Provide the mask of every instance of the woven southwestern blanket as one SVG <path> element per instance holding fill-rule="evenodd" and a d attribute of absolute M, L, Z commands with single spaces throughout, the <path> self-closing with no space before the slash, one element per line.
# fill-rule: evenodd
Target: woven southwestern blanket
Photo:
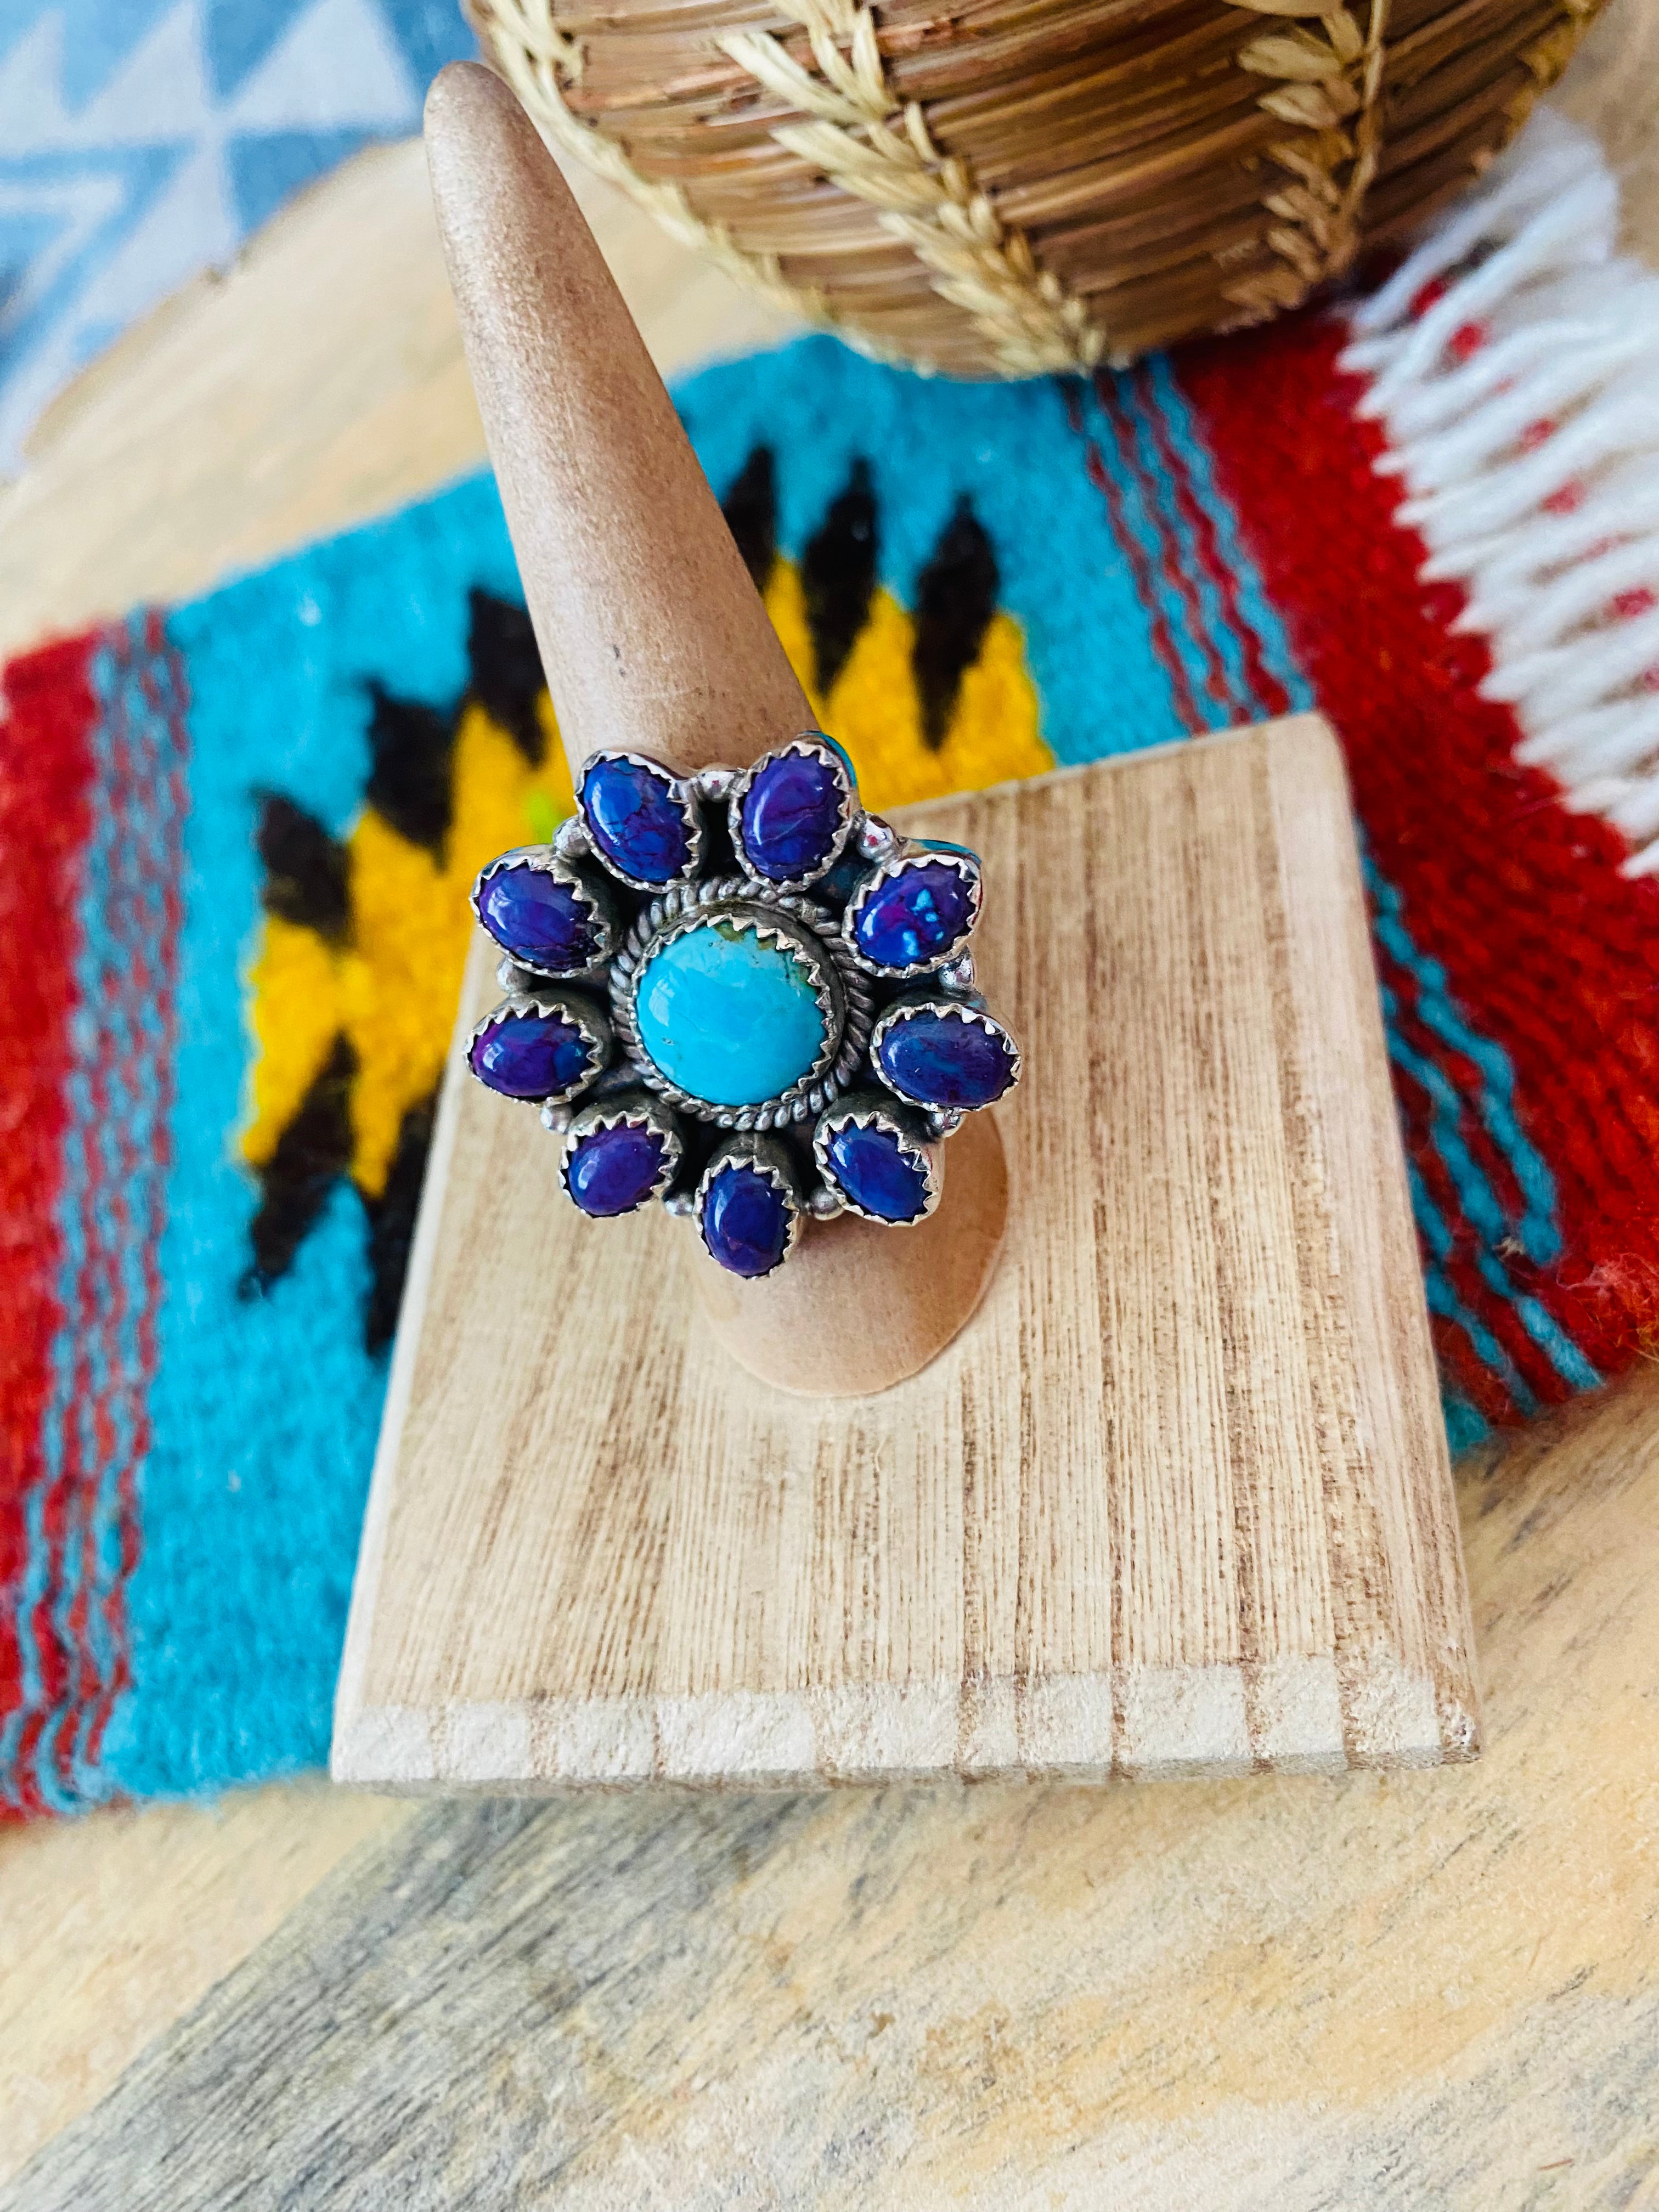
<path fill-rule="evenodd" d="M 1659 280 L 1615 258 L 1616 196 L 1590 143 L 1548 120 L 1374 297 L 1093 381 L 951 387 L 867 364 L 824 339 L 703 373 L 678 395 L 690 434 L 814 705 L 880 808 L 1318 704 L 1341 733 L 1363 831 L 1380 981 L 1451 1434 L 1458 1445 L 1618 1374 L 1659 1336 L 1659 434 L 1650 400 Z M 571 797 L 494 486 L 483 477 L 167 612 L 149 610 L 13 664 L 0 759 L 0 1798 L 15 1816 L 216 1787 L 319 1761 L 398 1297 L 481 862 L 509 844 L 547 837 Z"/>

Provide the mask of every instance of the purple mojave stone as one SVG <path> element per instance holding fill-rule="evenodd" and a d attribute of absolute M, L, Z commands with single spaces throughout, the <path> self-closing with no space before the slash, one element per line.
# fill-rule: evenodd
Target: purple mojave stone
<path fill-rule="evenodd" d="M 926 1212 L 930 1193 L 926 1166 L 904 1148 L 896 1131 L 879 1124 L 865 1127 L 850 1121 L 831 1130 L 824 1148 L 834 1180 L 852 1204 L 864 1212 L 897 1225 L 915 1221 Z"/>
<path fill-rule="evenodd" d="M 923 1105 L 968 1111 L 988 1106 L 1002 1097 L 1015 1079 L 1016 1055 L 1012 1042 L 1000 1025 L 988 1020 L 967 1018 L 962 1012 L 923 1006 L 898 1014 L 886 1027 L 877 1050 L 877 1064 L 883 1079 L 900 1095 Z"/>
<path fill-rule="evenodd" d="M 782 1261 L 788 1243 L 792 1217 L 788 1202 L 770 1180 L 749 1164 L 738 1163 L 720 1169 L 708 1185 L 701 1201 L 700 1226 L 706 1248 L 719 1265 L 740 1276 L 755 1279 L 769 1273 Z"/>
<path fill-rule="evenodd" d="M 592 904 L 574 885 L 544 869 L 518 862 L 500 868 L 481 884 L 477 896 L 478 915 L 491 936 L 510 956 L 532 966 L 562 973 L 574 973 L 591 966 L 603 955 L 605 933 Z"/>
<path fill-rule="evenodd" d="M 740 804 L 738 829 L 743 854 L 757 874 L 776 882 L 810 877 L 821 870 L 831 858 L 841 826 L 845 785 L 834 766 L 821 754 L 791 750 L 759 766 Z"/>
<path fill-rule="evenodd" d="M 624 1123 L 591 1130 L 579 1139 L 566 1164 L 565 1178 L 571 1199 L 583 1212 L 597 1218 L 613 1218 L 635 1210 L 652 1197 L 663 1166 L 666 1143 L 659 1131 Z"/>
<path fill-rule="evenodd" d="M 582 816 L 596 850 L 623 874 L 652 884 L 667 884 L 682 876 L 689 862 L 690 846 L 685 807 L 674 795 L 667 771 L 635 760 L 603 757 L 586 768 L 578 797 Z"/>
<path fill-rule="evenodd" d="M 471 1045 L 469 1060 L 473 1073 L 491 1090 L 512 1098 L 535 1101 L 556 1098 L 568 1093 L 592 1071 L 593 1048 L 579 1027 L 557 1014 L 507 1014 L 482 1030 Z"/>
<path fill-rule="evenodd" d="M 895 971 L 939 962 L 949 957 L 968 935 L 974 920 L 974 872 L 969 863 L 938 859 L 912 863 L 876 884 L 858 908 L 853 930 L 859 952 L 871 964 Z"/>

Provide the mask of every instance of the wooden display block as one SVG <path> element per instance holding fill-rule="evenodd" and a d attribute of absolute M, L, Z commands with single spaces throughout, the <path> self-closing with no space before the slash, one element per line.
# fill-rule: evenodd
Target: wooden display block
<path fill-rule="evenodd" d="M 1305 717 L 914 810 L 906 826 L 969 843 L 987 862 L 986 988 L 1026 1048 L 1026 1080 L 998 1114 L 1012 1184 L 1008 1239 L 982 1304 L 950 1348 L 913 1379 L 873 1398 L 811 1401 L 767 1389 L 717 1350 L 694 1296 L 695 1232 L 658 1211 L 620 1223 L 590 1224 L 557 1191 L 556 1142 L 450 1063 L 362 1547 L 337 1708 L 332 1771 L 350 1783 L 510 1791 L 657 1780 L 734 1785 L 1011 1772 L 1153 1777 L 1439 1763 L 1477 1748 L 1471 1635 L 1443 1433 L 1342 768 L 1326 726 Z M 465 1022 L 495 994 L 483 943 L 469 972 Z"/>

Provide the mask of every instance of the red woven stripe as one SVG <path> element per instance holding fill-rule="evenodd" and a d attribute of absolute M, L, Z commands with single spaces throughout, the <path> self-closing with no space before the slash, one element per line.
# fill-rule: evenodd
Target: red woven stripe
<path fill-rule="evenodd" d="M 1085 474 L 1105 501 L 1112 533 L 1130 567 L 1139 601 L 1148 617 L 1150 641 L 1170 685 L 1180 724 L 1189 732 L 1208 726 L 1194 696 L 1150 568 L 1126 514 L 1121 492 L 1093 436 L 1088 434 L 1083 405 L 1074 389 L 1067 387 L 1066 404 L 1071 427 L 1084 439 Z"/>
<path fill-rule="evenodd" d="M 1431 1312 L 1431 1335 L 1443 1383 L 1470 1404 L 1486 1423 L 1495 1426 L 1515 1422 L 1518 1417 L 1508 1389 L 1496 1372 L 1480 1358 L 1465 1331 L 1453 1321 Z"/>
<path fill-rule="evenodd" d="M 1184 477 L 1164 430 L 1158 398 L 1144 371 L 1133 373 L 1134 413 L 1121 401 L 1115 376 L 1100 370 L 1093 379 L 1097 398 L 1110 426 L 1119 457 L 1139 489 L 1142 507 L 1156 535 L 1159 570 L 1181 605 L 1188 638 L 1197 644 L 1204 665 L 1204 690 L 1213 708 L 1188 728 L 1215 728 L 1239 719 L 1224 659 L 1203 608 L 1200 591 L 1174 527 L 1164 510 L 1164 499 L 1173 494 L 1179 511 Z M 1148 427 L 1158 468 L 1149 471 L 1142 459 L 1137 433 L 1137 417 Z"/>
<path fill-rule="evenodd" d="M 154 1050 L 161 1152 L 151 1170 L 163 1170 L 170 1156 L 167 1138 L 177 1041 L 176 989 L 179 943 L 182 922 L 182 829 L 186 811 L 185 721 L 186 694 L 183 667 L 167 639 L 162 617 L 153 610 L 145 617 L 143 648 L 150 661 L 142 678 L 148 702 L 168 732 L 165 746 L 146 748 L 141 771 L 156 785 L 148 801 L 160 827 L 157 857 L 165 856 L 162 930 L 136 963 L 138 988 L 156 1016 L 157 1037 Z M 82 1758 L 95 1766 L 112 1711 L 131 1679 L 125 1598 L 140 1546 L 136 1482 L 150 1437 L 149 1396 L 159 1360 L 158 1322 L 161 1295 L 159 1214 L 149 1221 L 141 1243 L 143 1293 L 137 1324 L 138 1368 L 128 1449 L 119 1468 L 117 1487 L 119 1542 L 118 1569 L 106 1606 L 106 1636 L 116 1656 L 113 1669 L 100 1687 L 88 1715 Z M 124 1152 L 124 1164 L 136 1178 L 145 1167 L 131 1147 Z M 60 1747 L 60 1771 L 68 1783 L 70 1741 Z"/>
<path fill-rule="evenodd" d="M 50 1569 L 47 1584 L 31 1616 L 44 1694 L 21 1731 L 15 1765 L 25 1789 L 44 1767 L 52 1770 L 64 1793 L 73 1787 L 70 1750 L 80 1712 L 97 1692 L 97 1673 L 88 1638 L 100 1473 L 115 1461 L 118 1447 L 115 1415 L 118 1344 L 127 1295 L 120 1248 L 131 1238 L 130 1188 L 137 1167 L 128 1137 L 129 1118 L 122 1112 L 123 1066 L 120 1036 L 108 1006 L 100 1003 L 90 1057 L 82 1045 L 76 1079 L 88 1090 L 79 1139 L 92 1151 L 93 1164 L 81 1177 L 76 1243 L 83 1256 L 67 1313 L 66 1348 L 73 1361 L 56 1475 L 45 1498 L 42 1516 Z M 96 800 L 100 816 L 123 834 L 131 810 L 130 749 L 124 732 L 118 734 L 113 769 L 105 747 Z M 134 962 L 115 986 L 122 1000 L 135 1000 L 143 988 L 140 963 Z M 106 732 L 119 712 L 107 678 L 100 708 Z M 113 1176 L 102 1170 L 100 1153 L 104 1139 L 116 1144 L 118 1164 Z M 118 873 L 112 866 L 94 891 L 106 905 Z M 112 660 L 123 660 L 126 648 L 118 635 L 107 642 Z M 75 1593 L 61 1620 L 57 1610 L 66 1587 Z M 94 861 L 108 859 L 94 843 Z"/>
<path fill-rule="evenodd" d="M 1301 663 L 1345 742 L 1357 802 L 1380 867 L 1401 891 L 1415 941 L 1440 963 L 1474 1025 L 1509 1053 L 1527 1131 L 1555 1173 L 1566 1257 L 1551 1271 L 1507 1259 L 1510 1278 L 1540 1298 L 1605 1374 L 1627 1364 L 1659 1328 L 1659 883 L 1623 879 L 1624 841 L 1604 823 L 1566 813 L 1549 778 L 1515 763 L 1518 731 L 1509 708 L 1477 696 L 1490 664 L 1484 640 L 1451 633 L 1463 599 L 1456 586 L 1421 582 L 1422 541 L 1392 521 L 1400 487 L 1373 471 L 1382 434 L 1353 415 L 1359 386 L 1335 367 L 1344 333 L 1334 320 L 1311 318 L 1187 353 L 1176 371 L 1213 453 L 1218 486 L 1232 503 Z"/>
<path fill-rule="evenodd" d="M 0 1342 L 7 1350 L 0 1366 L 0 1720 L 17 1709 L 21 1684 L 16 1613 L 27 1562 L 26 1501 L 42 1475 L 41 1421 L 51 1393 L 52 1341 L 61 1320 L 57 1291 L 63 1254 L 57 1216 L 67 1112 L 68 1026 L 72 1004 L 78 864 L 87 830 L 92 765 L 89 734 L 97 709 L 88 673 L 95 635 L 56 644 L 11 664 L 3 673 L 8 718 L 0 724 Z"/>
<path fill-rule="evenodd" d="M 1538 1398 L 1550 1403 L 1571 1395 L 1547 1359 L 1526 1333 L 1512 1303 L 1489 1286 L 1473 1261 L 1476 1235 L 1462 1218 L 1459 1193 L 1434 1139 L 1432 1106 L 1414 1077 L 1395 1065 L 1395 1085 L 1405 1122 L 1405 1140 L 1428 1199 L 1452 1234 L 1452 1249 L 1439 1261 L 1443 1277 L 1455 1291 L 1465 1311 L 1485 1326 L 1498 1341 L 1518 1373 Z M 1447 1058 L 1445 1048 L 1406 1012 L 1396 1016 L 1396 1031 L 1413 1051 L 1431 1060 Z M 1466 1113 L 1458 1131 L 1480 1166 L 1492 1177 L 1492 1149 Z M 1509 1403 L 1507 1388 L 1499 1377 L 1495 1383 L 1503 1400 L 1504 1418 L 1514 1418 L 1520 1409 Z"/>
<path fill-rule="evenodd" d="M 1283 714 L 1291 704 L 1284 684 L 1266 663 L 1260 636 L 1246 616 L 1240 598 L 1237 571 L 1223 554 L 1213 518 L 1194 486 L 1181 447 L 1170 435 L 1152 379 L 1143 372 L 1140 383 L 1159 460 L 1174 487 L 1178 508 L 1190 530 L 1199 566 L 1220 600 L 1227 625 L 1241 647 L 1249 696 L 1237 702 L 1237 719 L 1246 720 Z M 1208 631 L 1200 614 L 1200 631 Z"/>

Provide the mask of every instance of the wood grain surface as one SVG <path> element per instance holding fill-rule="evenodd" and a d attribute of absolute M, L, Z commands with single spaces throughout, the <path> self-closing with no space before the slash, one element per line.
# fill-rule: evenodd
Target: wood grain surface
<path fill-rule="evenodd" d="M 1659 1581 L 1650 1569 L 1659 1510 L 1659 1376 L 1463 1466 L 1464 1528 L 1487 1687 L 1486 1756 L 1435 1773 L 1254 1778 L 1135 1790 L 989 1783 L 791 1796 L 622 1794 L 539 1807 L 465 1801 L 430 1806 L 326 1881 L 270 1941 L 0 2197 L 5 2212 L 384 2212 L 385 2207 L 699 2212 L 744 2205 L 800 2212 L 1650 2212 L 1659 2201 Z"/>
<path fill-rule="evenodd" d="M 557 2136 L 590 2202 L 670 2203 L 825 2201 L 841 2160 L 866 2172 L 896 2135 L 894 2174 L 866 2203 L 1060 2204 L 1074 2173 L 1114 2212 L 1222 2212 L 1272 2193 L 1274 2212 L 1379 2204 L 1583 2212 L 1656 2204 L 1653 1865 L 1659 1845 L 1659 1593 L 1649 1567 L 1659 1513 L 1659 1378 L 1648 1377 L 1460 1468 L 1460 1497 L 1486 1692 L 1484 1759 L 1444 1774 L 1314 1784 L 1261 1780 L 1093 1798 L 1087 1850 L 1039 1849 L 1030 1872 L 978 1824 L 932 1867 L 889 1863 L 867 1821 L 890 1796 L 817 1800 L 807 1839 L 751 1899 L 739 1857 L 702 1885 L 668 1865 L 656 1895 L 625 1875 L 601 1923 L 526 1920 L 520 1957 L 580 1955 L 605 1990 L 632 1974 L 629 2041 L 519 2033 L 520 1965 L 500 2012 L 459 2004 L 435 2079 L 433 2011 L 453 1984 L 392 1978 L 392 2011 L 331 2031 L 317 1996 L 337 1931 L 394 1891 L 412 1820 L 428 1855 L 489 1814 L 289 1784 L 204 1806 L 128 1808 L 0 1834 L 0 2175 L 11 2176 L 144 2057 L 117 2100 L 9 2196 L 10 2207 L 171 2204 L 155 2177 L 188 2145 L 196 2202 L 227 2205 L 224 2112 L 271 2156 L 263 2203 L 374 2203 L 363 2113 L 406 2115 L 427 2084 L 453 2129 L 453 2085 L 475 2081 L 510 2171 L 538 2118 Z M 0 651 L 152 598 L 172 598 L 423 491 L 483 456 L 416 143 L 367 153 L 319 186 L 252 244 L 229 276 L 194 285 L 91 368 L 43 424 L 25 480 L 0 490 Z M 603 189 L 572 179 L 659 367 L 765 342 L 787 327 Z M 1659 263 L 1659 0 L 1611 0 L 1553 100 L 1601 133 L 1624 174 L 1627 244 Z M 247 2094 L 246 2048 L 215 2045 L 221 2020 L 265 2017 L 281 1991 L 309 2071 L 291 2068 L 281 2034 L 257 2032 L 271 2105 Z M 769 2021 L 757 1996 L 795 1973 L 801 1997 L 783 2044 L 720 2042 L 708 2008 Z M 597 1802 L 542 1813 L 534 1850 L 603 1851 L 618 1808 Z M 165 2039 L 333 1867 L 357 1863 L 171 2042 Z M 356 2112 L 320 2106 L 302 2133 L 301 2088 L 337 2071 L 357 2087 Z M 1073 1805 L 1076 1793 L 975 1785 L 970 1807 Z M 900 2065 L 878 2071 L 896 2008 L 866 1992 L 915 1986 Z M 709 2004 L 673 1978 L 654 1968 L 647 1943 L 703 1963 Z M 814 2121 L 825 2069 L 867 2132 Z M 916 2146 L 931 2132 L 956 2172 L 923 2191 Z M 960 1942 L 955 2003 L 934 2005 L 928 1977 Z M 669 2160 L 702 2128 L 715 2146 L 700 2168 Z M 717 1826 L 742 1804 L 703 1799 L 683 1816 Z M 1078 2100 L 1079 2053 L 1091 2027 L 1098 2058 Z M 470 1895 L 462 1888 L 444 1927 L 465 1937 Z M 194 2088 L 221 2049 L 219 2102 Z M 1281 1852 L 1304 1801 L 1325 1809 Z M 443 2201 L 441 2180 L 404 2192 L 411 2206 Z M 765 2094 L 744 2109 L 744 2079 L 763 2071 Z"/>
<path fill-rule="evenodd" d="M 320 1776 L 298 1783 L 230 1795 L 221 1804 L 121 1808 L 83 1820 L 46 1822 L 0 1834 L 0 2180 L 9 2176 L 72 2115 L 95 2101 L 166 2023 L 198 2002 L 231 1966 L 279 1926 L 293 1906 L 366 1840 L 392 1833 L 409 1809 L 389 1800 L 331 1789 Z"/>
<path fill-rule="evenodd" d="M 480 946 L 441 1105 L 341 1674 L 332 1769 L 347 1782 L 495 1788 L 667 1779 L 715 1784 L 1012 1771 L 1142 1777 L 1432 1762 L 1470 1754 L 1478 1736 L 1471 1648 L 1444 1441 L 1343 770 L 1330 731 L 1313 716 L 919 808 L 907 825 L 983 854 L 988 902 L 975 960 L 1026 1054 L 1028 1078 L 997 1113 L 1010 1164 L 1009 1228 L 1000 1261 L 973 1320 L 922 1373 L 875 1398 L 825 1402 L 768 1390 L 724 1355 L 698 1324 L 687 1275 L 711 1263 L 661 1210 L 597 1225 L 559 1200 L 556 1148 L 537 1121 L 468 1079 L 461 1041 L 494 990 L 489 948 Z M 979 1116 L 946 1150 L 949 1182 L 984 1136 Z M 953 1258 L 923 1232 L 907 1242 L 919 1271 Z"/>

